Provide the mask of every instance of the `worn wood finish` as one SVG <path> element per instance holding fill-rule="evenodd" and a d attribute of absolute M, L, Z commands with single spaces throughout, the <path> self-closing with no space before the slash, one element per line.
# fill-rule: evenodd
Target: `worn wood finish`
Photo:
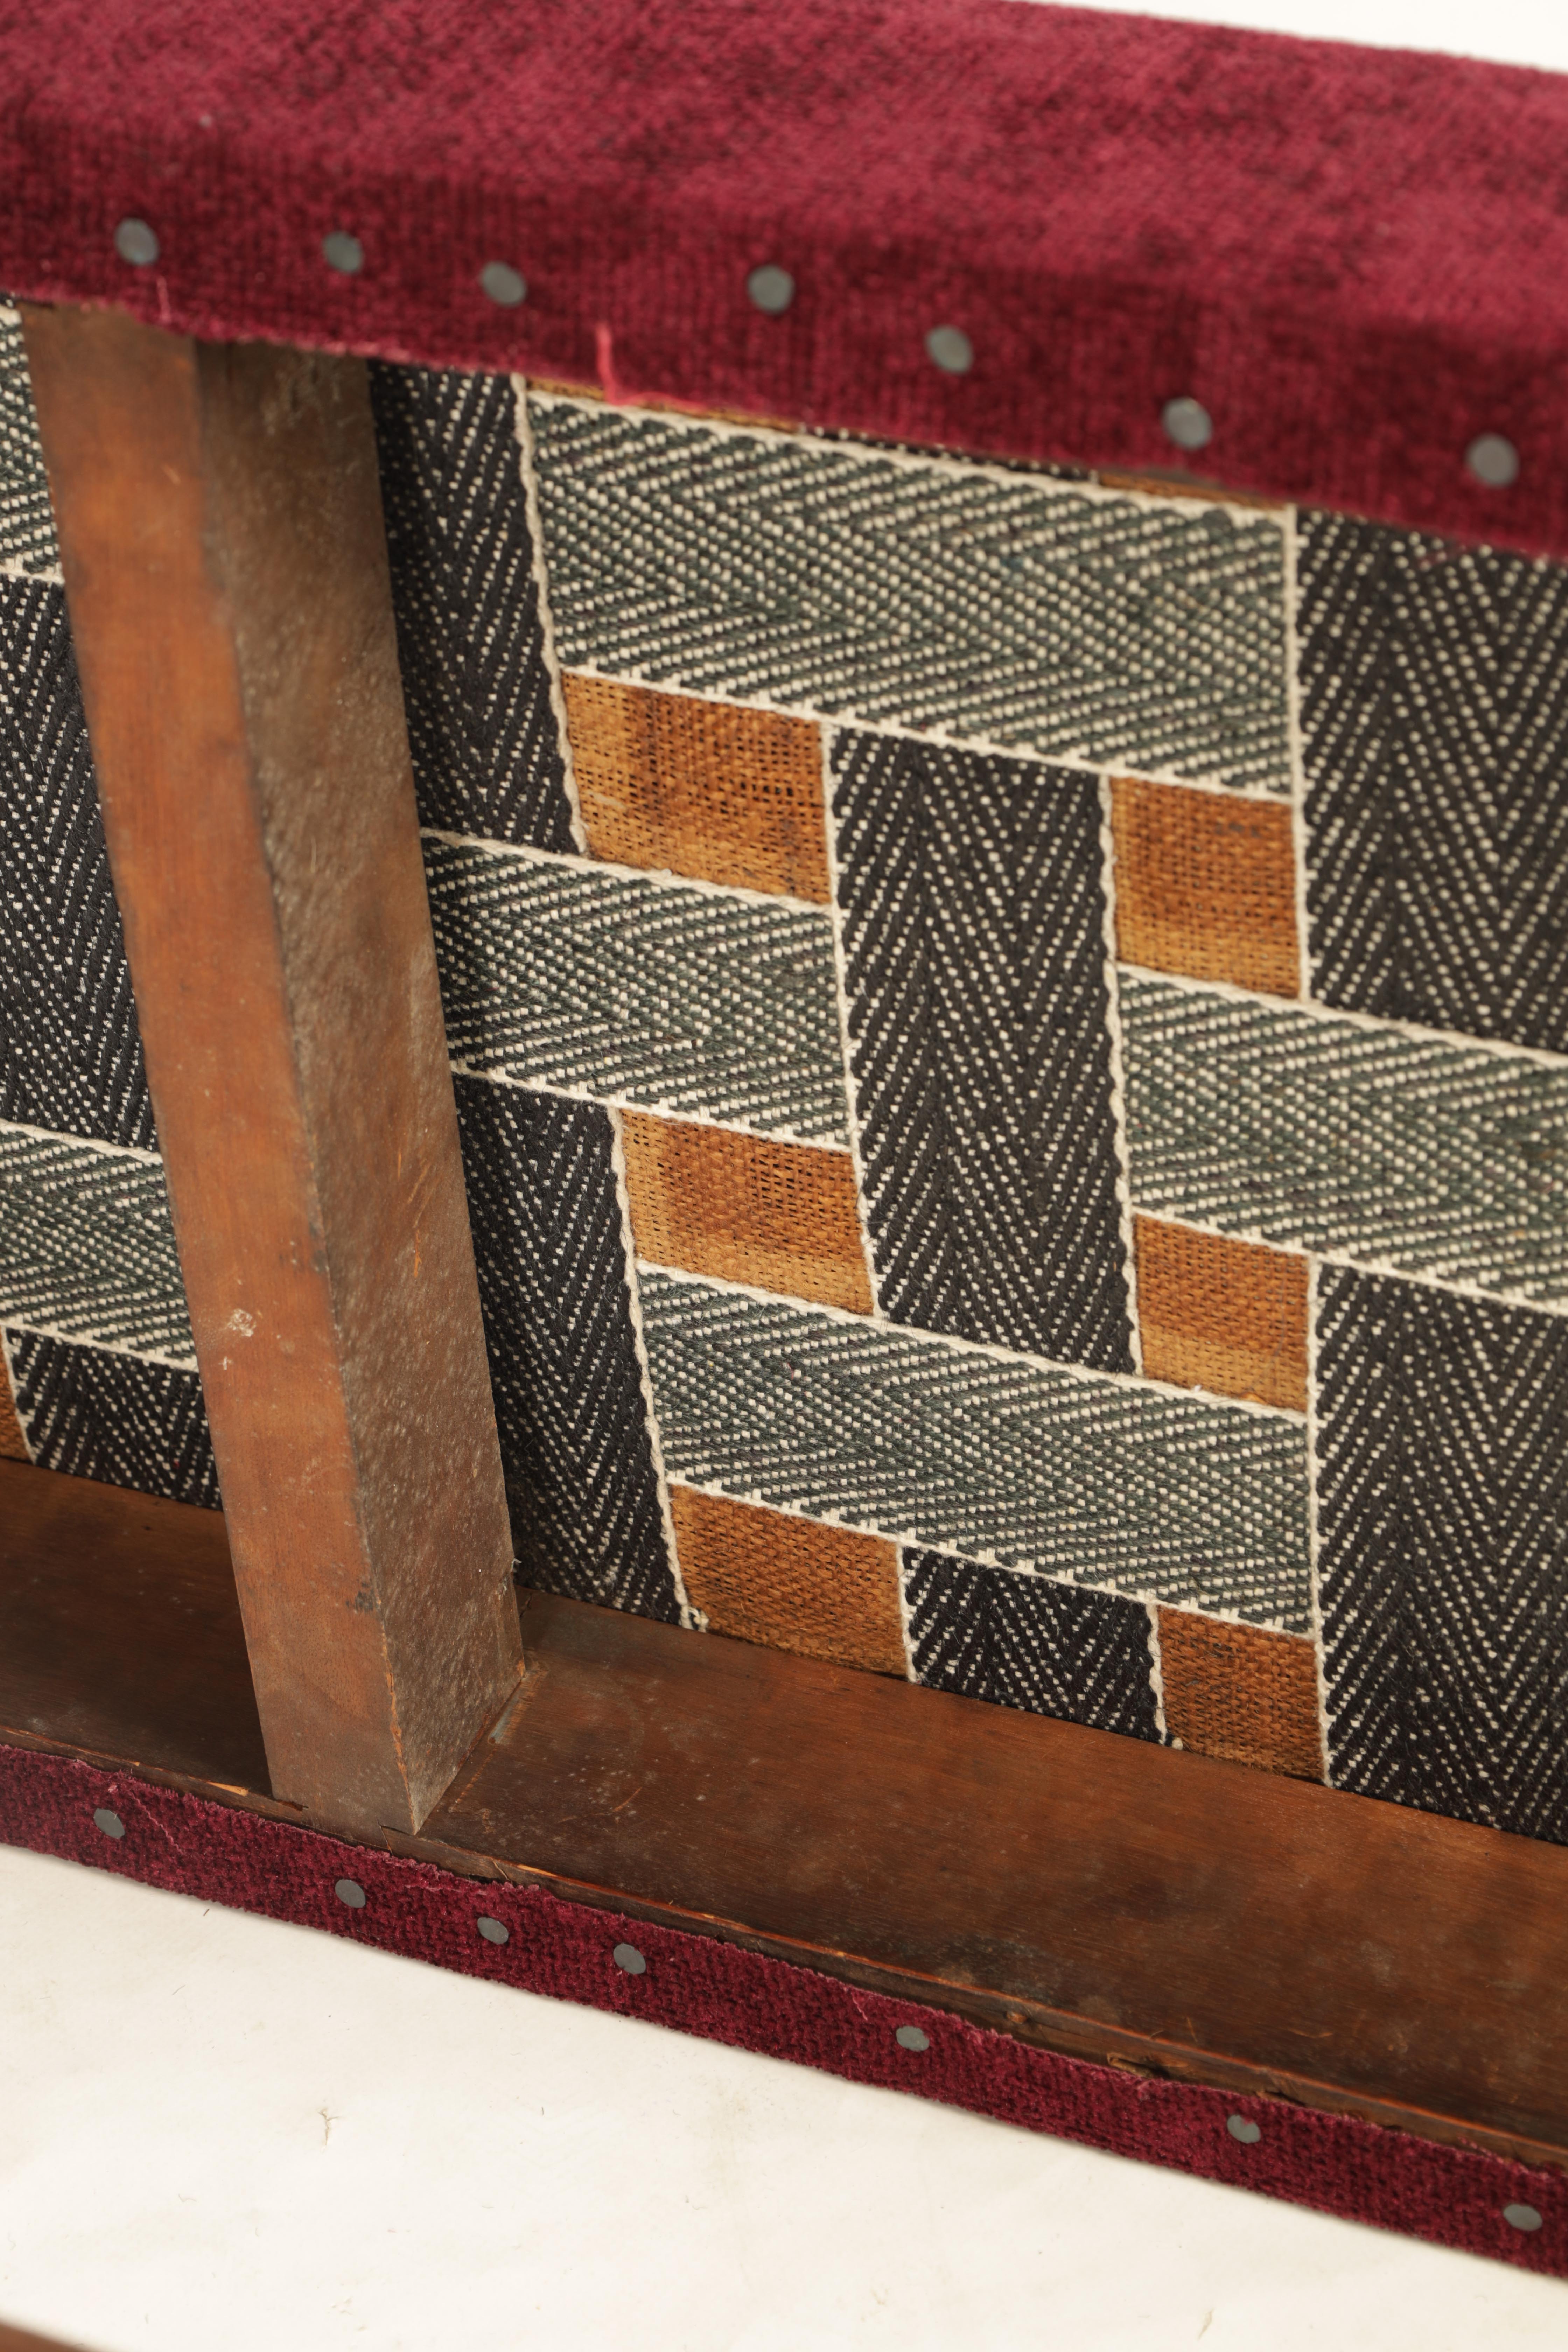
<path fill-rule="evenodd" d="M 0 1463 L 0 1738 L 19 1732 L 111 1759 L 265 1793 L 268 1778 L 222 1515 L 12 1463 Z"/>
<path fill-rule="evenodd" d="M 518 1700 L 426 1825 L 428 1837 L 786 1940 L 816 1955 L 855 1956 L 939 1999 L 981 1995 L 1055 2045 L 1405 2120 L 1455 2118 L 1512 2147 L 1568 2151 L 1568 1851 L 1231 1765 L 746 1645 L 534 1595 L 523 1618 L 531 1667 Z"/>
<path fill-rule="evenodd" d="M 371 416 L 363 362 L 268 347 L 198 345 L 110 312 L 31 310 L 25 329 L 90 735 L 272 1780 L 278 1794 L 347 1828 L 416 1827 L 514 1680 L 519 1656 L 509 1528 L 484 1350 L 401 697 Z"/>
<path fill-rule="evenodd" d="M 580 1899 L 739 1941 L 886 1990 L 902 1990 L 1051 2047 L 1251 2092 L 1262 2091 L 1568 2166 L 1568 1851 L 719 1638 L 531 1595 L 524 1612 L 529 1672 L 508 1709 L 418 1835 L 384 1842 L 465 1873 L 541 1880 Z M 0 1463 L 0 1589 L 51 1573 L 80 1597 L 52 1609 L 0 1592 L 4 1735 L 111 1749 L 123 1724 L 125 1759 L 190 1784 L 233 1781 L 232 1701 L 217 1705 L 207 1675 L 232 1694 L 239 1645 L 218 1628 L 224 1569 L 211 1516 Z M 119 1561 L 137 1553 L 151 1619 L 171 1655 L 154 1664 L 116 1597 Z M 151 1612 L 162 1557 L 170 1591 L 191 1604 Z M 134 1694 L 120 1644 L 137 1641 L 145 1682 Z"/>

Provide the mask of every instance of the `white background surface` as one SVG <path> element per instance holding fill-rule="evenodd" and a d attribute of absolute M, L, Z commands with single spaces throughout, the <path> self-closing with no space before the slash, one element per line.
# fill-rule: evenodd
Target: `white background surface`
<path fill-rule="evenodd" d="M 0 1849 L 0 2315 L 105 2352 L 1494 2352 L 1568 2343 L 1568 2286 L 641 2024 L 424 1968 L 328 1937 L 221 1910 L 53 1860 Z"/>
<path fill-rule="evenodd" d="M 104 2352 L 509 2352 L 513 2346 L 590 2352 L 925 2352 L 1026 2347 L 1070 2352 L 1487 2352 L 1568 2344 L 1568 2286 L 595 2012 L 575 2010 L 15 1852 L 0 1850 L 0 2315 Z M 1494 0 L 1485 12 L 1437 0 L 1217 0 L 1169 15 L 1568 68 L 1568 0 Z"/>

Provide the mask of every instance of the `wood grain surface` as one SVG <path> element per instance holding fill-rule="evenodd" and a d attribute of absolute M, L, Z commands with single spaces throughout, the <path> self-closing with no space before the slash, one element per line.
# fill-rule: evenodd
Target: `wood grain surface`
<path fill-rule="evenodd" d="M 110 312 L 30 309 L 24 322 L 89 726 L 272 1781 L 279 1795 L 346 1828 L 416 1827 L 514 1682 L 519 1656 L 510 1534 L 484 1349 L 399 682 L 372 422 L 363 362 L 267 347 L 200 345 Z"/>
<path fill-rule="evenodd" d="M 826 1966 L 867 1960 L 889 1979 L 1070 2050 L 1186 2076 L 1256 2087 L 1532 2154 L 1568 2150 L 1568 1850 L 825 1664 L 531 1595 L 523 1618 L 531 1666 L 521 1694 L 427 1824 L 427 1837 L 770 1937 Z"/>
<path fill-rule="evenodd" d="M 571 1898 L 731 1938 L 884 1990 L 905 1992 L 1053 2048 L 1174 2077 L 1278 2095 L 1539 2161 L 1568 2166 L 1568 1850 L 744 1643 L 531 1594 L 523 1611 L 529 1667 L 519 1692 L 419 1834 L 374 1840 L 466 1874 L 542 1881 Z M 263 1791 L 234 1799 L 246 1752 L 238 1630 L 222 1608 L 226 1570 L 215 1516 L 0 1462 L 0 1737 L 96 1752 L 268 1811 Z"/>
<path fill-rule="evenodd" d="M 97 1756 L 266 1793 L 269 1784 L 222 1514 L 13 1463 L 0 1463 L 0 1735 L 20 1732 Z"/>

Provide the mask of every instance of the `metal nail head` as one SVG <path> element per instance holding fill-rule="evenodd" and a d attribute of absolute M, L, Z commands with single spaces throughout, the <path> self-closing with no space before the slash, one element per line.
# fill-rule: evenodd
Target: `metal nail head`
<path fill-rule="evenodd" d="M 948 374 L 960 375 L 969 373 L 973 362 L 973 347 L 968 335 L 960 328 L 944 323 L 929 331 L 925 338 L 925 349 L 928 356 L 937 368 Z"/>
<path fill-rule="evenodd" d="M 156 262 L 160 253 L 160 241 L 155 232 L 145 220 L 128 216 L 119 223 L 114 233 L 115 248 L 120 257 L 128 264 L 136 267 L 147 267 Z"/>
<path fill-rule="evenodd" d="M 484 1940 L 498 1946 L 506 1944 L 510 1939 L 510 1931 L 503 1922 L 488 1916 L 480 1916 L 476 1922 L 478 1933 Z"/>
<path fill-rule="evenodd" d="M 502 307 L 517 307 L 526 299 L 528 289 L 525 278 L 510 265 L 501 261 L 491 261 L 486 264 L 479 274 L 479 286 L 492 302 Z"/>
<path fill-rule="evenodd" d="M 621 1942 L 614 1948 L 612 1957 L 616 1967 L 626 1974 L 637 1976 L 646 1973 L 647 1960 L 639 1949 L 628 1943 Z"/>
<path fill-rule="evenodd" d="M 117 1812 L 108 1808 L 95 1809 L 92 1818 L 97 1828 L 106 1836 L 115 1840 L 123 1838 L 125 1832 L 123 1822 Z"/>
<path fill-rule="evenodd" d="M 1486 488 L 1505 488 L 1516 483 L 1520 471 L 1520 458 L 1514 445 L 1501 435 L 1487 434 L 1473 439 L 1466 452 L 1466 465 L 1472 477 Z"/>
<path fill-rule="evenodd" d="M 767 264 L 752 268 L 747 278 L 747 291 L 751 300 L 757 309 L 772 316 L 781 315 L 790 308 L 795 290 L 795 279 L 789 272 L 778 265 Z"/>
<path fill-rule="evenodd" d="M 367 1899 L 364 1888 L 352 1878 L 342 1877 L 335 1882 L 335 1893 L 339 1901 L 347 1907 L 357 1909 L 365 1906 Z"/>
<path fill-rule="evenodd" d="M 1213 437 L 1213 421 L 1206 408 L 1195 398 L 1183 396 L 1167 401 L 1162 412 L 1162 423 L 1168 438 L 1178 447 L 1187 452 L 1195 452 L 1206 446 Z"/>
<path fill-rule="evenodd" d="M 1227 2119 L 1227 2129 L 1232 2138 L 1244 2145 L 1256 2145 L 1262 2137 L 1261 2127 L 1258 2123 L 1241 2116 L 1233 2114 Z"/>
<path fill-rule="evenodd" d="M 920 2053 L 930 2049 L 929 2037 L 921 2028 L 911 2025 L 904 2025 L 897 2028 L 895 2038 L 899 2046 L 907 2051 Z"/>
<path fill-rule="evenodd" d="M 329 267 L 340 274 L 352 275 L 361 272 L 363 262 L 363 248 L 360 240 L 348 232 L 337 230 L 328 234 L 322 240 L 321 253 Z"/>
<path fill-rule="evenodd" d="M 1515 2230 L 1523 2232 L 1533 2232 L 1542 2227 L 1542 2217 L 1539 2210 L 1528 2203 L 1510 2203 L 1503 2208 L 1503 2219 Z"/>

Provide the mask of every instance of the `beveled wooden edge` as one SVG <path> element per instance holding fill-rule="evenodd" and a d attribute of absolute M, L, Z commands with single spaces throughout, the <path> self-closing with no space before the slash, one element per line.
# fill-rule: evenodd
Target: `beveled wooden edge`
<path fill-rule="evenodd" d="M 1568 1997 L 1554 1962 L 1568 1914 L 1568 1851 L 816 1663 L 536 1595 L 525 1597 L 529 1665 L 521 1688 L 471 1754 L 424 1833 L 371 1832 L 359 1841 L 468 1877 L 543 1886 L 566 1900 L 722 1939 L 872 1990 L 917 2000 L 1046 2049 L 1156 2077 L 1273 2098 L 1568 2171 L 1568 2101 L 1562 2100 Z M 30 1669 L 12 1656 L 0 1705 L 0 1741 L 119 1769 L 236 1808 L 342 1836 L 341 1825 L 250 1789 L 55 1736 L 37 1707 L 19 1724 Z M 1441 2037 L 1442 2000 L 1412 2009 L 1414 1971 L 1447 1973 L 1454 2034 L 1475 2050 L 1471 2099 L 1427 2102 L 1392 2048 L 1400 2039 Z M 1289 2045 L 1307 1984 L 1291 1980 L 1289 1955 L 1359 1857 L 1361 1894 L 1319 1969 L 1314 1998 L 1330 2001 L 1327 2038 Z M 24 1479 L 81 1494 L 83 1512 L 136 1519 L 143 1498 L 0 1463 L 0 1591 L 17 1568 L 3 1507 Z M 57 1508 L 58 1584 L 83 1680 L 92 1678 L 93 1559 L 72 1554 Z M 1470 1946 L 1493 1919 L 1510 1937 L 1507 1964 L 1532 1979 L 1522 2002 L 1478 1994 Z M 1159 2009 L 1163 1969 L 1185 1967 L 1210 2030 L 1184 2032 L 1178 2016 L 1097 2016 L 1092 2010 Z M 1043 1826 L 1066 1892 L 1037 1887 L 1033 1910 L 1008 1862 Z M 1268 1902 L 1296 1900 L 1270 1954 L 1246 1949 L 1245 1908 L 1272 1868 Z M 931 1758 L 919 1853 L 894 1834 L 900 1783 Z M 1531 2021 L 1545 2021 L 1553 2115 L 1527 2117 Z M 216 1576 L 225 1566 L 221 1520 L 194 1510 L 181 1515 Z M 1076 1934 L 1083 1979 L 1072 2002 L 1041 1994 Z M 1396 1990 L 1378 2011 L 1379 1966 L 1357 1967 L 1353 1946 L 1382 1941 Z M 1514 2113 L 1486 2112 L 1486 2066 L 1514 2082 Z M 1200 1962 L 1205 1899 L 1227 1940 L 1206 1967 Z M 1130 1973 L 1124 1944 L 1142 1918 L 1158 1931 Z M 1226 2005 L 1261 1982 L 1250 2022 Z M 1185 1860 L 1168 1850 L 1172 1823 L 1192 1831 Z M 1427 1906 L 1397 1934 L 1394 1903 Z M 1287 2045 L 1333 2056 L 1331 2067 L 1290 2058 Z M 1086 1871 L 1101 1884 L 1099 1906 L 1079 1900 Z M 1328 1875 L 1291 1898 L 1291 1880 L 1314 1868 Z M 32 1685 L 48 1686 L 57 1662 L 44 1658 Z M 988 1965 L 962 1965 L 967 1936 Z M 951 1881 L 984 1848 L 967 1885 Z M 947 1820 L 934 1811 L 946 1775 Z M 876 1883 L 879 1847 L 894 1858 Z"/>

